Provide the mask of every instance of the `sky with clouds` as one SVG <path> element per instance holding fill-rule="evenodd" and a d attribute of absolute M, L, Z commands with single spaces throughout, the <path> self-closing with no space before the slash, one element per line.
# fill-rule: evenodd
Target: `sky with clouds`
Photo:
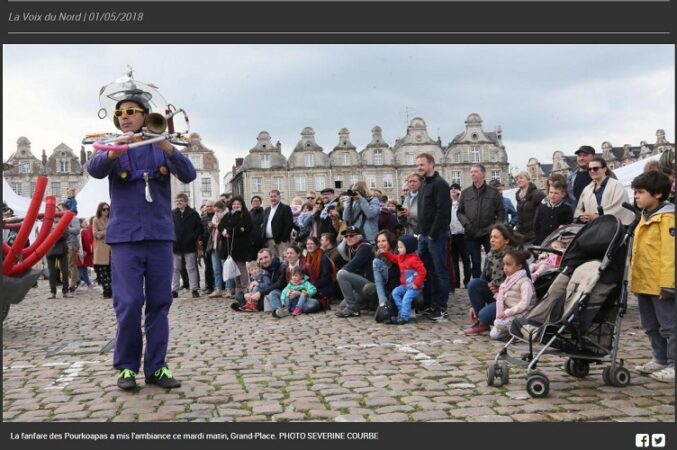
<path fill-rule="evenodd" d="M 3 45 L 3 160 L 15 151 L 17 138 L 25 135 L 32 143 L 32 152 L 39 158 L 43 148 L 49 152 L 62 142 L 77 151 L 85 134 L 102 131 L 115 131 L 110 121 L 97 119 L 99 89 L 122 75 L 130 64 L 136 80 L 154 83 L 168 101 L 190 113 L 191 131 L 200 132 L 204 144 L 217 152 L 222 175 L 254 146 L 258 132 L 268 130 L 274 143 L 279 140 L 286 157 L 293 150 L 304 127 L 314 128 L 317 143 L 328 152 L 338 143 L 338 130 L 348 127 L 352 143 L 361 151 L 370 141 L 373 126 L 382 126 L 384 140 L 391 145 L 406 133 L 407 117 L 423 117 L 433 140 L 440 136 L 444 146 L 464 128 L 464 121 L 471 112 L 481 115 L 486 132 L 500 124 L 510 164 L 523 169 L 532 155 L 549 164 L 555 149 L 571 154 L 583 143 L 599 148 L 607 139 L 615 146 L 655 141 L 656 129 L 664 129 L 669 142 L 675 142 L 675 54 L 673 45 L 544 45 L 394 45 L 310 45 L 106 45 Z"/>

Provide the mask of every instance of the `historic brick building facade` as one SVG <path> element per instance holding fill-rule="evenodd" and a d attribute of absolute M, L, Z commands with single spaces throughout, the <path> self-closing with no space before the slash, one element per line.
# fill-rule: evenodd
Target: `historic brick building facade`
<path fill-rule="evenodd" d="M 469 167 L 474 162 L 480 162 L 486 166 L 488 178 L 496 178 L 505 183 L 509 181 L 507 154 L 501 140 L 500 126 L 493 132 L 484 132 L 480 115 L 472 113 L 465 122 L 465 130 L 454 137 L 445 148 L 440 139 L 434 140 L 428 135 L 425 121 L 418 117 L 411 120 L 404 137 L 397 139 L 392 147 L 384 141 L 381 126 L 372 127 L 370 143 L 360 150 L 350 141 L 350 131 L 344 128 L 338 132 L 338 142 L 328 154 L 315 140 L 315 131 L 308 126 L 301 131 L 301 137 L 288 159 L 283 155 L 280 143 L 272 144 L 271 135 L 266 131 L 259 132 L 257 143 L 243 160 L 237 161 L 232 174 L 227 175 L 232 193 L 244 196 L 247 200 L 254 194 L 262 195 L 265 200 L 270 189 L 278 189 L 286 203 L 293 197 L 304 197 L 308 190 L 318 191 L 328 186 L 334 187 L 336 182 L 340 182 L 343 190 L 359 180 L 365 181 L 370 188 L 380 190 L 391 198 L 399 198 L 402 184 L 409 174 L 415 170 L 415 159 L 418 154 L 426 152 L 433 155 L 437 163 L 437 170 L 449 181 L 457 181 L 464 185 L 470 184 Z"/>

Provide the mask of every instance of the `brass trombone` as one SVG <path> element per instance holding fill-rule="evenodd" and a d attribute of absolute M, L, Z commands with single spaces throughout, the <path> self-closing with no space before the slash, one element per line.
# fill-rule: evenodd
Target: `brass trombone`
<path fill-rule="evenodd" d="M 84 144 L 92 144 L 97 151 L 125 151 L 129 149 L 156 142 L 167 140 L 174 145 L 187 146 L 191 143 L 188 136 L 189 132 L 189 119 L 186 113 L 183 109 L 171 109 L 174 105 L 168 105 L 165 115 L 158 113 L 151 113 L 147 115 L 144 124 L 145 130 L 132 135 L 109 133 L 95 133 L 86 135 L 82 142 Z M 174 128 L 174 117 L 179 114 L 182 114 L 187 128 L 186 132 L 176 132 Z"/>

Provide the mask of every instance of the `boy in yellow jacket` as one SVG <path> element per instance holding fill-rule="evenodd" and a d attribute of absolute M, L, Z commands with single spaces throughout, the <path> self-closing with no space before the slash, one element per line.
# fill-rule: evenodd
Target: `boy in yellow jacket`
<path fill-rule="evenodd" d="M 642 210 L 642 217 L 635 231 L 632 259 L 631 292 L 637 295 L 642 326 L 650 340 L 653 356 L 652 360 L 636 368 L 640 373 L 647 374 L 658 381 L 674 383 L 675 335 L 675 298 L 674 294 L 675 280 L 675 210 L 674 205 L 665 201 L 670 193 L 670 181 L 666 175 L 652 171 L 638 176 L 632 181 L 637 206 Z"/>

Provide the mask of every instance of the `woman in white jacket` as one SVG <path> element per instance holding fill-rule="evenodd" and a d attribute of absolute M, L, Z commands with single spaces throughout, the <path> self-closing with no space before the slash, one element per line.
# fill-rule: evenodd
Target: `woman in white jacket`
<path fill-rule="evenodd" d="M 622 183 L 611 177 L 611 174 L 606 162 L 600 155 L 592 159 L 588 165 L 588 171 L 593 181 L 583 189 L 576 209 L 574 213 L 574 220 L 583 223 L 588 223 L 599 217 L 599 211 L 598 207 L 601 206 L 603 215 L 613 215 L 619 218 L 624 225 L 630 224 L 634 218 L 634 214 L 622 206 L 622 202 L 629 202 L 629 197 L 627 192 Z"/>

